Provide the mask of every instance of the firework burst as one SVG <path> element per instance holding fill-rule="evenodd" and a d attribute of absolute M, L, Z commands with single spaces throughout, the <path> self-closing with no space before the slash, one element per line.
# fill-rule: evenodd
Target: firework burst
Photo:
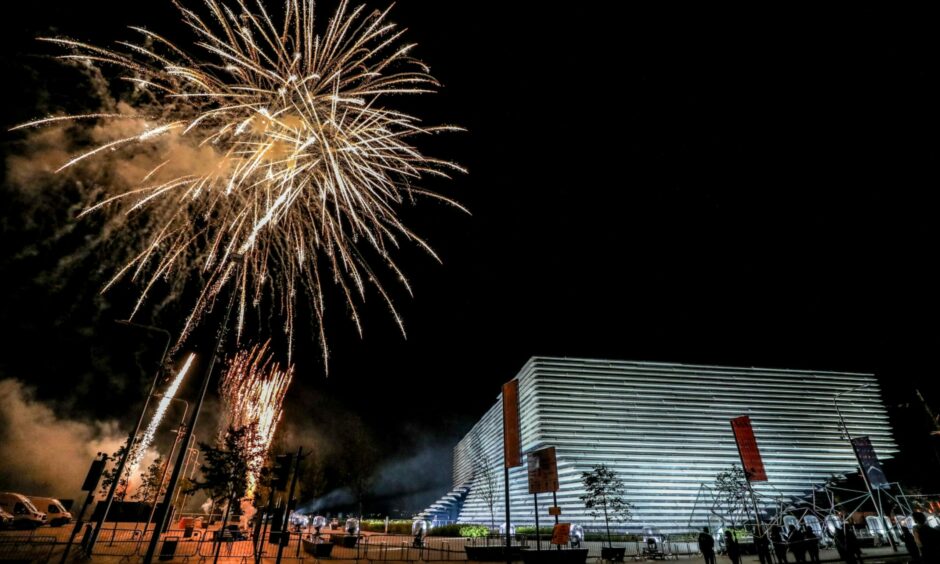
<path fill-rule="evenodd" d="M 252 472 L 248 477 L 248 490 L 247 497 L 251 497 L 282 413 L 282 404 L 293 376 L 293 367 L 282 370 L 279 364 L 273 361 L 268 349 L 269 343 L 239 352 L 231 359 L 219 386 L 219 392 L 223 402 L 224 416 L 220 422 L 220 437 L 230 426 L 238 428 L 250 426 L 254 432 L 249 466 Z"/>
<path fill-rule="evenodd" d="M 133 314 L 140 308 L 159 281 L 186 278 L 199 271 L 205 284 L 185 323 L 180 343 L 226 287 L 234 286 L 239 296 L 237 334 L 241 338 L 247 311 L 267 303 L 283 317 L 290 350 L 295 326 L 295 307 L 299 294 L 306 294 L 315 314 L 324 361 L 329 360 L 324 331 L 324 283 L 331 281 L 342 291 L 360 335 L 362 330 L 357 308 L 371 285 L 382 296 L 403 333 L 403 325 L 390 296 L 369 263 L 383 263 L 410 294 L 409 283 L 391 255 L 403 241 L 411 241 L 437 258 L 430 246 L 400 222 L 401 206 L 427 196 L 461 207 L 450 199 L 416 185 L 429 175 L 445 176 L 462 168 L 424 155 L 412 144 L 415 137 L 459 128 L 422 125 L 417 118 L 384 105 L 389 96 L 433 92 L 438 85 L 424 64 L 408 55 L 413 46 L 401 44 L 403 32 L 387 19 L 388 11 L 367 14 L 363 7 L 353 9 L 343 0 L 321 34 L 316 31 L 313 0 L 285 0 L 283 18 L 272 17 L 261 2 L 228 4 L 215 0 L 204 0 L 209 12 L 205 17 L 177 3 L 183 21 L 195 36 L 192 48 L 182 47 L 147 29 L 134 27 L 141 39 L 110 50 L 64 38 L 44 39 L 71 50 L 63 59 L 117 66 L 134 86 L 133 103 L 120 105 L 112 112 L 47 117 L 17 128 L 84 123 L 105 124 L 121 134 L 91 146 L 61 165 L 63 171 L 97 159 L 120 159 L 145 149 L 156 161 L 134 184 L 123 184 L 97 197 L 82 215 L 107 208 L 117 225 L 133 226 L 116 235 L 133 241 L 132 250 L 104 289 L 127 277 L 143 286 Z"/>

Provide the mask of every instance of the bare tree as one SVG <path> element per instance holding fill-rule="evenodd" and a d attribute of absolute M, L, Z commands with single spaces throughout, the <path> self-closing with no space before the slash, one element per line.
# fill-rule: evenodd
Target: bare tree
<path fill-rule="evenodd" d="M 498 473 L 491 460 L 483 448 L 478 432 L 473 435 L 470 447 L 473 463 L 472 486 L 486 504 L 491 518 L 490 525 L 491 531 L 495 529 L 495 507 L 501 491 Z"/>

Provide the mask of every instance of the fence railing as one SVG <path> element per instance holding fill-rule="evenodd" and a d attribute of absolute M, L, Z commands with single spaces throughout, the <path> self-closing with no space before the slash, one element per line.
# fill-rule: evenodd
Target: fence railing
<path fill-rule="evenodd" d="M 505 541 L 501 537 L 485 538 L 425 537 L 418 546 L 411 535 L 368 534 L 360 537 L 350 546 L 344 544 L 334 535 L 330 558 L 337 560 L 359 560 L 371 562 L 467 561 L 465 546 L 502 546 Z M 225 536 L 217 543 L 218 529 L 198 529 L 186 537 L 183 530 L 173 529 L 161 535 L 162 541 L 158 546 L 157 553 L 171 552 L 175 561 L 185 562 L 191 559 L 211 559 L 217 551 L 221 557 L 252 560 L 260 548 L 264 559 L 272 559 L 278 553 L 278 547 L 266 534 L 259 544 L 252 539 L 235 539 Z M 114 526 L 103 530 L 94 548 L 93 556 L 120 557 L 131 561 L 144 555 L 154 530 L 131 529 Z M 65 544 L 53 536 L 0 534 L 0 560 L 20 560 L 47 561 L 57 547 Z M 312 551 L 312 535 L 293 533 L 282 551 L 282 559 L 295 561 L 318 560 L 322 558 L 305 550 L 304 540 Z M 666 557 L 689 557 L 699 554 L 696 542 L 663 542 L 659 548 Z M 624 548 L 626 557 L 643 557 L 646 544 L 641 542 L 618 542 L 615 547 Z M 605 542 L 591 541 L 582 543 L 581 548 L 588 548 L 588 558 L 600 559 Z M 513 540 L 513 546 L 524 546 L 535 549 L 535 539 L 521 536 Z M 330 532 L 320 536 L 320 542 L 331 542 Z M 543 536 L 542 545 L 543 551 L 553 549 Z"/>
<path fill-rule="evenodd" d="M 56 537 L 30 534 L 28 535 L 6 535 L 0 536 L 0 560 L 44 562 L 49 559 L 56 545 Z"/>

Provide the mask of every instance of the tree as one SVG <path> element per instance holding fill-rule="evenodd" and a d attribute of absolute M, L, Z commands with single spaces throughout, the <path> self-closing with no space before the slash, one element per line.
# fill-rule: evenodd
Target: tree
<path fill-rule="evenodd" d="M 222 524 L 223 530 L 227 525 L 232 506 L 246 495 L 248 487 L 248 476 L 256 464 L 256 459 L 263 454 L 263 442 L 259 437 L 254 425 L 239 427 L 229 425 L 218 446 L 200 443 L 203 460 L 201 467 L 202 480 L 194 482 L 188 493 L 205 490 L 215 505 L 225 503 L 225 513 Z M 219 549 L 217 544 L 216 555 Z"/>
<path fill-rule="evenodd" d="M 744 519 L 748 512 L 748 507 L 749 488 L 745 473 L 740 466 L 734 464 L 728 470 L 720 472 L 716 475 L 714 487 L 716 504 L 712 511 L 723 521 L 729 521 L 732 529 L 737 527 Z"/>
<path fill-rule="evenodd" d="M 103 471 L 100 486 L 100 494 L 105 497 L 109 491 L 111 486 L 115 479 L 117 472 L 117 466 L 127 450 L 126 443 L 112 454 L 110 458 L 112 465 Z M 123 502 L 128 492 L 129 485 L 126 466 L 124 474 L 121 478 L 115 491 L 115 498 L 119 501 Z"/>
<path fill-rule="evenodd" d="M 163 461 L 162 457 L 158 457 L 149 466 L 142 475 L 141 483 L 133 497 L 135 501 L 151 502 L 155 503 L 157 498 L 165 493 L 166 489 L 164 481 L 165 468 L 168 463 Z"/>
<path fill-rule="evenodd" d="M 604 517 L 608 543 L 608 547 L 612 549 L 612 541 L 610 529 L 610 519 L 625 523 L 630 520 L 633 509 L 633 505 L 624 500 L 625 486 L 622 480 L 605 463 L 593 467 L 591 472 L 582 472 L 581 478 L 586 493 L 578 498 L 583 501 L 591 516 L 595 518 L 601 515 Z"/>
<path fill-rule="evenodd" d="M 472 480 L 474 484 L 474 489 L 480 496 L 488 507 L 491 519 L 490 527 L 491 531 L 495 529 L 495 508 L 500 492 L 500 478 L 490 459 L 484 450 L 478 433 L 473 435 L 471 446 L 471 455 L 473 459 L 473 471 Z"/>

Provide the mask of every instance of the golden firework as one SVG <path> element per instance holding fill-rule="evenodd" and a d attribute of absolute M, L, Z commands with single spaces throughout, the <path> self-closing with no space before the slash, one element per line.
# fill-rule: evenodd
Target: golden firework
<path fill-rule="evenodd" d="M 98 195 L 82 215 L 108 207 L 117 236 L 133 241 L 133 250 L 104 289 L 129 276 L 144 287 L 132 313 L 136 313 L 159 281 L 190 277 L 198 271 L 205 283 L 183 327 L 181 343 L 225 287 L 234 286 L 239 296 L 237 331 L 241 337 L 247 311 L 268 305 L 283 318 L 290 356 L 299 293 L 307 295 L 316 319 L 324 362 L 329 359 L 323 324 L 325 282 L 331 281 L 342 291 L 358 331 L 362 331 L 358 308 L 371 284 L 387 304 L 403 333 L 403 324 L 390 296 L 369 263 L 384 263 L 410 294 L 409 283 L 391 255 L 403 239 L 415 243 L 437 258 L 430 246 L 401 223 L 399 209 L 417 197 L 431 197 L 461 207 L 448 198 L 416 185 L 428 175 L 448 176 L 458 165 L 426 156 L 412 143 L 415 137 L 459 128 L 422 125 L 416 117 L 385 106 L 390 96 L 431 93 L 438 85 L 424 64 L 408 55 L 414 45 L 400 43 L 404 32 L 388 21 L 388 11 L 367 13 L 343 0 L 321 34 L 316 31 L 313 0 L 285 0 L 283 18 L 273 18 L 259 0 L 253 4 L 204 0 L 209 13 L 204 16 L 177 3 L 183 21 L 195 35 L 192 52 L 147 29 L 132 27 L 142 38 L 111 50 L 64 38 L 44 39 L 71 50 L 63 59 L 117 66 L 134 86 L 133 95 L 110 112 L 47 117 L 16 128 L 89 122 L 114 135 L 65 161 L 60 171 L 100 158 L 149 163 L 133 184 L 121 183 Z M 244 256 L 244 267 L 236 268 L 236 256 Z"/>

